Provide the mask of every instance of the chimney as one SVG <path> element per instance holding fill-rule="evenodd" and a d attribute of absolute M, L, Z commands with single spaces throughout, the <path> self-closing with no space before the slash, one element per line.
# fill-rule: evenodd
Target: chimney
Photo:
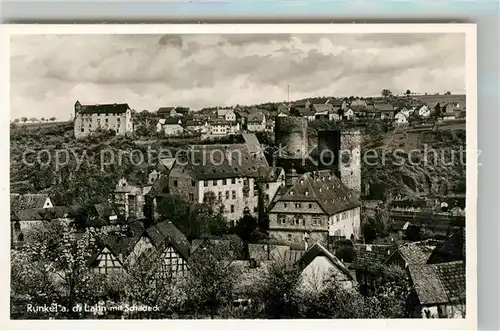
<path fill-rule="evenodd" d="M 292 168 L 289 173 L 286 174 L 286 184 L 289 185 L 293 185 L 296 183 L 298 176 L 298 175 L 295 169 L 293 168 Z"/>

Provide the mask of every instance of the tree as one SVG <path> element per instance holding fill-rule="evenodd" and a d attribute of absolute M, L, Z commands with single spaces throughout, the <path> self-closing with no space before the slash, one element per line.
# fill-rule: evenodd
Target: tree
<path fill-rule="evenodd" d="M 49 120 L 53 122 L 56 120 L 56 117 L 50 117 L 50 119 Z"/>
<path fill-rule="evenodd" d="M 28 120 L 31 122 L 38 122 L 38 119 L 34 117 L 33 117 Z"/>
<path fill-rule="evenodd" d="M 223 242 L 214 243 L 212 244 L 208 241 L 209 244 L 199 248 L 191 255 L 189 274 L 186 278 L 183 284 L 185 294 L 187 299 L 186 304 L 186 308 L 194 313 L 195 317 L 199 314 L 208 315 L 213 319 L 216 315 L 218 310 L 222 307 L 232 302 L 232 296 L 235 283 L 239 280 L 233 265 L 233 255 L 228 245 Z"/>
<path fill-rule="evenodd" d="M 408 88 L 405 93 L 408 98 L 411 94 L 411 92 Z"/>
<path fill-rule="evenodd" d="M 43 117 L 40 119 L 42 122 L 45 122 L 46 119 Z"/>
<path fill-rule="evenodd" d="M 443 94 L 446 95 L 451 95 L 451 92 L 449 91 L 447 91 Z"/>
<path fill-rule="evenodd" d="M 11 290 L 12 314 L 23 318 L 27 313 L 26 304 L 50 305 L 54 303 L 60 306 L 56 313 L 39 314 L 38 318 L 46 318 L 49 316 L 74 318 L 81 317 L 85 312 L 74 312 L 71 308 L 79 304 L 92 304 L 97 301 L 98 295 L 95 289 L 100 280 L 100 276 L 90 271 L 87 265 L 88 258 L 95 250 L 94 234 L 89 231 L 80 236 L 75 236 L 74 232 L 63 223 L 53 221 L 40 226 L 36 226 L 26 233 L 26 244 L 17 250 L 12 252 L 12 265 L 11 269 L 12 277 Z"/>
<path fill-rule="evenodd" d="M 180 312 L 183 304 L 187 299 L 182 289 L 182 278 L 177 278 L 164 269 L 164 261 L 161 255 L 161 249 L 148 251 L 144 254 L 132 264 L 126 265 L 126 272 L 111 278 L 110 282 L 112 290 L 120 289 L 119 293 L 118 300 L 123 302 L 125 298 L 137 305 L 141 305 L 156 308 L 152 311 L 130 311 L 127 318 L 139 319 L 150 318 L 171 318 L 174 313 Z"/>
<path fill-rule="evenodd" d="M 19 117 L 18 119 L 17 117 L 14 121 L 15 124 L 19 123 L 20 121 Z"/>
<path fill-rule="evenodd" d="M 227 223 L 220 206 L 213 195 L 207 195 L 206 203 L 197 204 L 188 203 L 179 196 L 171 195 L 164 195 L 158 202 L 158 211 L 163 219 L 172 221 L 173 224 L 190 239 L 199 238 L 205 235 L 226 233 L 227 227 Z"/>
<path fill-rule="evenodd" d="M 234 229 L 236 234 L 245 241 L 249 242 L 251 238 L 253 233 L 258 230 L 258 226 L 257 221 L 251 214 L 246 214 L 240 219 L 238 221 Z"/>
<path fill-rule="evenodd" d="M 381 91 L 381 95 L 385 98 L 386 98 L 393 95 L 393 93 L 388 89 L 384 89 Z"/>
<path fill-rule="evenodd" d="M 26 123 L 28 120 L 28 118 L 26 117 L 22 117 L 20 120 L 24 123 Z"/>
<path fill-rule="evenodd" d="M 283 262 L 274 262 L 268 266 L 267 271 L 262 278 L 259 289 L 257 293 L 257 300 L 263 303 L 264 315 L 269 318 L 289 318 L 298 317 L 298 304 L 300 297 L 298 296 L 297 287 L 300 281 L 300 268 L 296 265 Z"/>

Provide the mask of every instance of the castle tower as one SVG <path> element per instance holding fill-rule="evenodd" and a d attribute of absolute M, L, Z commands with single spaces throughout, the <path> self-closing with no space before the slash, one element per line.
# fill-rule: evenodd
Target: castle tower
<path fill-rule="evenodd" d="M 308 150 L 308 135 L 307 137 L 308 122 L 307 118 L 290 116 L 285 117 L 276 117 L 275 134 L 275 141 L 283 155 L 278 155 L 279 157 L 291 159 L 302 159 L 306 157 Z"/>
<path fill-rule="evenodd" d="M 341 152 L 349 157 L 341 155 L 339 159 L 340 163 L 340 178 L 347 187 L 358 192 L 361 192 L 361 152 L 362 136 L 359 130 L 354 130 L 350 131 L 341 131 Z"/>
<path fill-rule="evenodd" d="M 318 132 L 318 168 L 331 170 L 349 188 L 361 193 L 361 149 L 362 137 L 359 131 L 326 130 Z"/>

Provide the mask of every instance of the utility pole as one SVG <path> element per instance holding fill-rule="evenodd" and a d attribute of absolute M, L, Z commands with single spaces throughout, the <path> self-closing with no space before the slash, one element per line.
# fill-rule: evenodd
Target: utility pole
<path fill-rule="evenodd" d="M 288 104 L 290 101 L 290 87 L 288 84 Z"/>

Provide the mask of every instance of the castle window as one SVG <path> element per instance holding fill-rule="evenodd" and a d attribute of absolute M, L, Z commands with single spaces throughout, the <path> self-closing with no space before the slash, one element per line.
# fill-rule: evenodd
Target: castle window
<path fill-rule="evenodd" d="M 269 189 L 269 184 L 266 184 L 266 189 Z"/>
<path fill-rule="evenodd" d="M 234 205 L 231 205 L 230 208 L 231 213 L 234 213 L 235 209 Z"/>
<path fill-rule="evenodd" d="M 217 180 L 213 180 L 213 186 L 217 186 Z M 215 170 L 215 169 L 214 168 L 214 170 Z"/>
<path fill-rule="evenodd" d="M 290 243 L 292 240 L 292 234 L 288 234 L 287 238 Z"/>
<path fill-rule="evenodd" d="M 191 193 L 189 195 L 189 201 L 193 202 L 194 200 L 194 195 L 195 194 Z"/>
<path fill-rule="evenodd" d="M 221 201 L 222 199 L 222 192 L 219 191 L 218 194 L 218 200 Z"/>
<path fill-rule="evenodd" d="M 233 200 L 236 199 L 236 192 L 234 189 L 232 192 L 232 198 Z"/>
<path fill-rule="evenodd" d="M 234 178 L 232 178 L 231 182 L 232 184 L 236 184 L 236 179 Z"/>
<path fill-rule="evenodd" d="M 176 180 L 175 179 L 173 183 L 176 188 L 178 185 L 178 181 Z"/>
<path fill-rule="evenodd" d="M 296 203 L 295 206 L 297 208 L 301 208 L 301 203 Z"/>
<path fill-rule="evenodd" d="M 256 208 L 255 206 L 253 209 L 254 212 L 257 212 L 258 210 L 257 206 Z"/>
<path fill-rule="evenodd" d="M 285 203 L 287 202 L 283 203 L 284 208 L 287 208 L 287 203 Z"/>
<path fill-rule="evenodd" d="M 208 182 L 206 179 L 204 182 L 204 186 L 207 187 L 208 186 Z"/>
<path fill-rule="evenodd" d="M 309 209 L 313 208 L 312 207 L 312 204 L 309 204 Z"/>
<path fill-rule="evenodd" d="M 227 180 L 225 179 L 222 180 L 222 185 L 227 185 Z"/>
<path fill-rule="evenodd" d="M 229 191 L 225 191 L 225 199 L 228 200 L 229 200 L 230 195 Z"/>
<path fill-rule="evenodd" d="M 192 187 L 195 187 L 196 185 L 196 183 L 193 179 L 191 182 Z"/>

